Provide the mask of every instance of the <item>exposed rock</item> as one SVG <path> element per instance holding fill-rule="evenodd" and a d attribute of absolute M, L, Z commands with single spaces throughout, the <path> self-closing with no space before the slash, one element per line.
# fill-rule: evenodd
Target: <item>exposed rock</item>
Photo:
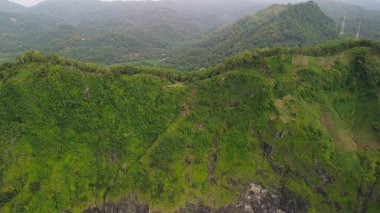
<path fill-rule="evenodd" d="M 212 141 L 210 149 L 211 151 L 208 158 L 209 158 L 207 167 L 208 169 L 207 181 L 211 184 L 214 185 L 217 183 L 215 176 L 216 169 L 218 157 L 218 152 L 219 142 L 217 138 L 216 138 Z"/>
<path fill-rule="evenodd" d="M 184 161 L 184 165 L 191 165 L 192 164 L 191 160 L 189 156 L 186 156 L 185 160 Z"/>
<path fill-rule="evenodd" d="M 269 156 L 271 153 L 273 148 L 272 147 L 272 146 L 264 142 L 264 143 L 261 144 L 261 146 L 264 152 L 264 156 Z"/>
<path fill-rule="evenodd" d="M 191 203 L 187 203 L 185 207 L 178 209 L 175 213 L 243 213 L 241 212 L 250 213 L 280 213 L 307 212 L 307 205 L 293 193 L 288 191 L 282 191 L 280 196 L 257 184 L 252 183 L 247 191 L 243 193 L 238 203 L 236 204 L 231 204 L 217 209 L 207 206 L 200 202 L 197 204 Z M 151 213 L 151 210 L 147 204 L 140 204 L 125 198 L 117 202 L 108 202 L 100 207 L 90 207 L 82 212 L 84 213 Z"/>
<path fill-rule="evenodd" d="M 184 102 L 182 106 L 183 110 L 181 113 L 181 115 L 184 117 L 188 117 L 186 116 L 190 115 L 191 110 L 190 112 L 190 105 L 189 107 L 188 103 Z"/>
<path fill-rule="evenodd" d="M 259 185 L 255 184 L 251 184 L 249 189 L 242 196 L 238 204 L 225 206 L 218 209 L 213 209 L 202 204 L 200 204 L 197 206 L 193 204 L 187 204 L 186 207 L 180 209 L 177 213 L 196 213 L 200 212 L 209 213 L 239 213 L 243 212 L 250 213 L 285 213 L 286 211 L 280 208 L 280 204 L 281 204 L 279 196 L 273 193 Z"/>
<path fill-rule="evenodd" d="M 324 189 L 320 187 L 316 186 L 315 188 L 317 193 L 321 195 L 326 198 L 328 197 L 328 195 Z"/>
<path fill-rule="evenodd" d="M 175 212 L 178 213 L 209 213 L 214 211 L 209 207 L 205 206 L 201 203 L 197 205 L 196 205 L 192 203 L 187 203 L 185 207 L 182 208 Z"/>
<path fill-rule="evenodd" d="M 230 102 L 229 106 L 232 107 L 236 107 L 240 106 L 239 102 L 233 101 L 234 102 Z"/>
<path fill-rule="evenodd" d="M 99 207 L 98 206 L 92 207 L 91 207 L 81 212 L 84 213 L 149 213 L 150 209 L 148 204 L 141 204 L 126 198 L 123 199 L 117 202 L 108 202 Z"/>
<path fill-rule="evenodd" d="M 275 137 L 275 140 L 282 139 L 288 135 L 288 132 L 286 131 L 281 131 L 277 133 Z"/>
<path fill-rule="evenodd" d="M 250 130 L 250 135 L 252 138 L 255 134 L 255 130 L 256 129 L 252 128 Z"/>
<path fill-rule="evenodd" d="M 261 213 L 283 211 L 280 207 L 280 201 L 279 196 L 273 193 L 259 185 L 255 184 L 251 184 L 249 189 L 238 206 L 244 207 L 246 210 L 248 206 L 251 207 L 252 211 L 255 212 L 259 212 Z"/>
<path fill-rule="evenodd" d="M 287 212 L 292 213 L 307 212 L 308 206 L 308 202 L 299 197 L 298 195 L 293 192 L 286 189 L 283 189 L 281 192 L 281 196 L 280 205 L 281 209 L 282 209 Z"/>

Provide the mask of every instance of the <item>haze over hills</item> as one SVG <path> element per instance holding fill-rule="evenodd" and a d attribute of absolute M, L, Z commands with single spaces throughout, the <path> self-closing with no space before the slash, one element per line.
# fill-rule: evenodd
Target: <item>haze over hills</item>
<path fill-rule="evenodd" d="M 338 37 L 336 27 L 332 19 L 328 18 L 319 8 L 315 3 L 310 2 L 291 5 L 274 5 L 252 16 L 248 16 L 240 20 L 233 25 L 216 32 L 207 39 L 188 50 L 181 50 L 173 61 L 177 66 L 191 64 L 192 68 L 199 69 L 199 68 L 220 62 L 226 57 L 235 53 L 256 48 L 279 46 L 296 46 L 308 44 L 314 44 L 333 39 Z"/>
<path fill-rule="evenodd" d="M 0 11 L 13 12 L 21 12 L 26 10 L 26 8 L 16 3 L 10 2 L 7 0 L 0 0 Z"/>
<path fill-rule="evenodd" d="M 15 14 L 11 10 L 1 15 L 2 28 L 0 30 L 1 35 L 0 40 L 1 48 L 0 61 L 5 61 L 24 51 L 32 48 L 50 52 L 56 52 L 82 61 L 106 64 L 119 63 L 130 63 L 188 69 L 204 67 L 222 60 L 224 56 L 248 48 L 261 47 L 267 44 L 274 45 L 300 45 L 308 43 L 315 43 L 320 41 L 318 33 L 313 37 L 311 33 L 307 35 L 300 33 L 304 41 L 294 42 L 278 40 L 274 42 L 262 32 L 249 37 L 253 29 L 260 28 L 256 25 L 264 24 L 269 31 L 273 35 L 286 36 L 281 30 L 286 26 L 284 22 L 247 22 L 254 13 L 266 7 L 271 2 L 255 1 L 171 1 L 106 2 L 94 0 L 75 1 L 69 0 L 48 0 L 37 5 L 23 10 Z M 355 15 L 347 17 L 346 32 L 345 36 L 356 36 L 358 17 L 362 20 L 362 30 L 361 37 L 375 40 L 379 39 L 380 26 L 377 12 L 368 13 L 364 9 L 344 4 L 331 4 L 325 1 L 319 1 L 322 10 L 328 14 L 333 20 L 325 26 L 317 25 L 318 19 L 325 20 L 324 14 L 314 20 L 297 20 L 289 18 L 287 20 L 293 23 L 289 29 L 293 30 L 293 36 L 299 33 L 294 27 L 301 23 L 316 27 L 316 32 L 325 30 L 335 23 L 335 31 L 340 32 L 339 26 L 342 20 L 343 8 L 351 8 L 350 13 Z M 227 35 L 228 43 L 221 46 L 219 41 L 223 38 L 223 31 L 228 34 L 228 30 L 235 27 L 240 33 L 246 32 L 240 40 L 237 35 Z M 224 48 L 231 44 L 231 49 L 220 52 Z M 246 15 L 250 18 L 239 19 Z M 188 58 L 192 58 L 193 62 L 189 62 Z M 246 24 L 238 28 L 239 24 Z M 335 5 L 333 8 L 327 5 Z M 244 48 L 240 49 L 243 44 Z"/>
<path fill-rule="evenodd" d="M 343 2 L 355 5 L 358 5 L 367 9 L 374 10 L 380 10 L 380 2 L 376 0 L 363 0 L 359 1 L 353 0 L 342 0 Z"/>
<path fill-rule="evenodd" d="M 366 10 L 361 7 L 336 1 L 326 0 L 315 0 L 322 11 L 319 10 L 315 4 L 313 7 L 311 1 L 308 6 L 301 7 L 308 4 L 284 5 L 274 5 L 252 16 L 248 16 L 240 20 L 235 24 L 212 34 L 206 39 L 191 47 L 187 50 L 184 49 L 175 55 L 171 62 L 177 66 L 189 64 L 185 69 L 191 68 L 195 69 L 217 63 L 223 60 L 225 57 L 237 52 L 254 48 L 274 46 L 293 46 L 317 43 L 331 39 L 341 37 L 357 37 L 375 40 L 380 40 L 380 12 Z M 342 29 L 343 21 L 344 17 L 344 29 Z M 191 63 L 188 59 L 191 58 Z"/>
<path fill-rule="evenodd" d="M 285 2 L 282 0 L 268 0 L 264 1 L 260 0 L 243 0 L 235 1 L 233 1 L 238 3 L 232 4 L 231 3 L 231 1 L 227 0 L 202 0 L 204 1 L 196 0 L 164 0 L 168 2 L 185 3 L 189 6 L 193 6 L 195 4 L 188 4 L 192 2 L 197 2 L 202 3 L 207 2 L 215 5 L 219 5 L 225 3 L 230 3 L 228 4 L 235 5 L 243 3 L 249 3 L 260 4 L 258 3 L 269 5 L 269 4 L 284 3 L 290 2 L 293 3 L 298 3 L 304 0 L 289 0 Z M 343 2 L 364 7 L 371 10 L 375 9 L 380 10 L 380 3 L 376 0 L 360 0 L 362 1 L 354 0 L 340 0 L 338 1 Z M 26 6 L 33 6 L 44 1 L 45 0 L 10 0 L 10 1 L 25 5 Z M 106 1 L 114 1 L 112 0 L 103 0 Z M 127 1 L 129 0 L 124 0 Z"/>
<path fill-rule="evenodd" d="M 8 44 L 2 47 L 3 53 L 15 53 L 32 48 L 58 52 L 85 61 L 99 62 L 108 64 L 117 62 L 122 63 L 135 61 L 165 58 L 168 52 L 180 44 L 197 39 L 205 32 L 221 25 L 235 20 L 236 13 L 241 15 L 240 10 L 249 10 L 243 5 L 228 8 L 231 12 L 222 17 L 220 13 L 200 11 L 195 11 L 190 8 L 183 8 L 186 2 L 172 5 L 168 2 L 103 2 L 94 0 L 78 1 L 68 1 L 57 0 L 53 1 L 46 1 L 19 14 L 14 14 L 19 18 L 17 23 L 13 23 L 16 19 L 9 13 L 2 16 L 2 21 L 8 25 L 15 25 L 10 27 L 2 27 L 2 36 L 0 42 Z M 30 32 L 29 29 L 24 29 L 20 25 L 27 26 L 36 25 L 40 26 Z M 41 23 L 45 19 L 50 21 L 48 25 Z M 34 35 L 37 30 L 39 34 L 28 39 L 29 35 Z M 205 11 L 212 11 L 210 7 Z M 9 34 L 15 35 L 10 38 Z M 116 49 L 111 51 L 110 47 Z M 40 27 L 45 28 L 39 31 Z"/>
<path fill-rule="evenodd" d="M 376 40 L 380 40 L 380 22 L 379 24 L 380 16 L 380 12 L 371 10 L 366 10 L 360 7 L 349 4 L 342 3 L 337 1 L 325 0 L 318 0 L 316 1 L 323 11 L 337 23 L 337 29 L 345 36 L 355 37 L 359 34 L 359 37 Z M 342 32 L 342 25 L 343 19 L 344 18 L 345 26 Z M 358 28 L 360 24 L 360 29 Z"/>
<path fill-rule="evenodd" d="M 238 51 L 243 42 L 247 42 L 243 49 L 261 47 L 269 42 L 272 46 L 284 43 L 288 45 L 299 45 L 319 42 L 318 32 L 314 38 L 311 33 L 307 35 L 302 34 L 304 41 L 295 42 L 281 41 L 271 42 L 271 37 L 265 37 L 263 32 L 259 35 L 254 35 L 255 39 L 249 37 L 250 30 L 256 29 L 258 24 L 265 24 L 268 29 L 273 27 L 271 35 L 288 36 L 279 31 L 287 25 L 280 23 L 247 22 L 248 18 L 239 19 L 247 15 L 249 16 L 266 7 L 270 2 L 238 0 L 240 1 L 166 1 L 108 2 L 93 0 L 76 1 L 70 0 L 49 0 L 15 14 L 7 12 L 1 15 L 1 21 L 4 25 L 0 30 L 1 35 L 0 40 L 1 47 L 0 61 L 4 61 L 13 57 L 17 54 L 32 48 L 50 52 L 56 52 L 86 62 L 95 62 L 104 64 L 121 63 L 130 63 L 188 69 L 201 67 L 217 63 L 225 56 Z M 356 36 L 358 17 L 362 19 L 362 30 L 361 37 L 375 40 L 379 39 L 379 25 L 378 12 L 369 13 L 361 8 L 339 3 L 332 9 L 327 1 L 319 1 L 323 11 L 333 18 L 331 23 L 325 22 L 326 26 L 317 25 L 318 19 L 325 20 L 323 15 L 312 20 L 307 20 L 308 25 L 316 27 L 316 32 L 331 28 L 332 23 L 336 22 L 335 31 L 340 31 L 339 26 L 343 13 L 343 8 L 351 7 L 350 14 L 357 14 L 347 18 L 346 31 L 345 36 Z M 222 31 L 228 31 L 236 20 L 235 28 L 242 23 L 249 24 L 245 30 L 243 25 L 236 31 L 249 33 L 240 39 L 235 34 L 235 40 L 231 34 L 228 43 L 223 47 L 227 48 L 231 44 L 231 50 L 221 52 L 220 42 Z M 286 19 L 294 24 L 290 24 L 294 35 L 299 32 L 293 27 L 306 20 L 294 21 L 296 19 Z M 190 62 L 185 58 L 193 58 L 194 62 Z M 309 23 L 314 21 L 316 25 Z"/>

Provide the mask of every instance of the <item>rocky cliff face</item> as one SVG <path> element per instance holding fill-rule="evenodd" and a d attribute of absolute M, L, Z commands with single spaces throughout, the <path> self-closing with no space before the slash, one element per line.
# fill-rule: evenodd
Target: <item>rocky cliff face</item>
<path fill-rule="evenodd" d="M 216 209 L 206 206 L 201 203 L 197 204 L 189 203 L 184 207 L 176 211 L 176 213 L 238 213 L 242 212 L 253 213 L 283 213 L 287 212 L 291 213 L 296 212 L 307 212 L 307 203 L 303 201 L 293 193 L 282 190 L 280 195 L 274 193 L 257 184 L 252 183 L 245 193 L 241 197 L 237 204 L 233 204 Z M 143 204 L 125 198 L 117 202 L 108 202 L 99 207 L 90 207 L 82 212 L 85 213 L 153 213 L 151 212 L 160 213 L 160 211 L 156 212 L 151 210 L 148 204 Z"/>
<path fill-rule="evenodd" d="M 240 208 L 244 208 L 245 211 L 250 212 L 277 212 L 279 213 L 286 212 L 280 208 L 280 200 L 279 196 L 271 192 L 259 185 L 255 184 L 250 184 L 250 188 L 244 197 L 243 201 L 238 205 Z"/>
<path fill-rule="evenodd" d="M 282 213 L 286 212 L 280 207 L 281 202 L 279 196 L 273 193 L 259 185 L 255 184 L 251 184 L 250 187 L 245 194 L 243 194 L 238 204 L 225 206 L 219 209 L 213 209 L 200 205 L 196 206 L 192 204 L 188 204 L 186 207 L 179 210 L 179 213 L 195 213 L 202 212 L 206 213 L 210 212 L 221 213 L 229 212 L 234 213 L 242 212 L 253 213 Z"/>

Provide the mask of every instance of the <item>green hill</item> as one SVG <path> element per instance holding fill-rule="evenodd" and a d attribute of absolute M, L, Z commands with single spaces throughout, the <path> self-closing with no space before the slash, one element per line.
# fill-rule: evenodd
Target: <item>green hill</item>
<path fill-rule="evenodd" d="M 185 44 L 201 38 L 205 33 L 221 26 L 230 24 L 247 14 L 256 12 L 267 4 L 248 2 L 244 0 L 232 1 L 119 1 L 108 2 L 97 0 L 47 0 L 21 11 L 9 10 L 1 11 L 0 16 L 0 61 L 6 61 L 10 58 L 30 49 L 38 49 L 45 52 L 58 53 L 85 62 L 92 62 L 101 64 L 130 63 L 144 65 L 167 66 L 166 61 L 172 52 Z M 2 3 L 13 4 L 7 1 L 2 0 Z"/>
<path fill-rule="evenodd" d="M 281 209 L 288 212 L 379 212 L 380 194 L 380 134 L 379 130 L 380 102 L 380 44 L 363 40 L 333 41 L 320 46 L 300 48 L 276 48 L 251 51 L 228 58 L 223 64 L 196 72 L 185 72 L 127 65 L 107 67 L 80 63 L 55 55 L 43 55 L 39 52 L 32 51 L 20 56 L 12 63 L 3 64 L 0 68 L 0 212 L 98 212 L 103 209 L 147 212 L 151 210 L 190 212 L 206 211 L 241 212 L 245 209 L 259 211 Z"/>
<path fill-rule="evenodd" d="M 255 48 L 279 46 L 295 46 L 309 44 L 313 44 L 332 39 L 337 37 L 337 31 L 333 20 L 327 17 L 319 8 L 317 4 L 310 1 L 305 3 L 284 5 L 273 5 L 255 15 L 246 17 L 242 19 L 232 26 L 221 30 L 211 35 L 210 38 L 196 45 L 188 50 L 184 50 L 175 57 L 172 62 L 177 66 L 187 66 L 197 69 L 201 67 L 220 62 L 226 57 L 238 52 Z"/>
<path fill-rule="evenodd" d="M 380 24 L 379 11 L 371 11 L 345 3 L 327 0 L 319 0 L 315 1 L 326 15 L 322 13 L 316 5 L 311 2 L 297 5 L 274 5 L 263 11 L 256 14 L 260 10 L 267 7 L 274 1 L 248 0 L 192 0 L 170 1 L 114 1 L 110 2 L 95 0 L 48 0 L 32 7 L 24 7 L 5 0 L 0 0 L 0 62 L 8 61 L 23 52 L 32 49 L 38 49 L 48 53 L 57 53 L 84 62 L 91 62 L 106 65 L 117 63 L 123 64 L 128 63 L 188 70 L 197 69 L 222 62 L 226 56 L 249 49 L 274 46 L 296 46 L 317 43 L 337 37 L 343 17 L 346 13 L 346 24 L 344 37 L 356 37 L 358 26 L 361 22 L 360 38 L 375 40 L 379 40 Z"/>

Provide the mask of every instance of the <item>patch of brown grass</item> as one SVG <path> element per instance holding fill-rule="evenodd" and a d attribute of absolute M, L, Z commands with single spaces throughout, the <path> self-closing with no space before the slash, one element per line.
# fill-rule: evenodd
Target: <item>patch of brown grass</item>
<path fill-rule="evenodd" d="M 326 128 L 334 144 L 335 148 L 335 149 L 339 150 L 348 151 L 355 151 L 357 150 L 357 146 L 353 138 L 353 135 L 347 130 L 341 129 L 336 126 L 333 120 L 331 112 L 322 112 L 321 114 L 321 118 L 320 118 L 322 123 Z"/>
<path fill-rule="evenodd" d="M 309 60 L 307 56 L 303 56 L 299 55 L 300 56 L 294 56 L 292 59 L 292 64 L 296 66 L 308 66 L 309 64 Z"/>

